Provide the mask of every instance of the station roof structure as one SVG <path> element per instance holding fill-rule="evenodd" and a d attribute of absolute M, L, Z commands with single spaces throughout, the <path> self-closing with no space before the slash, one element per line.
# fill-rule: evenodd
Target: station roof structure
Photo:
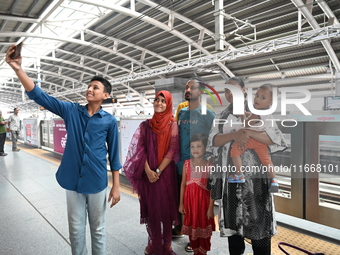
<path fill-rule="evenodd" d="M 113 85 L 112 97 L 117 97 L 120 107 L 136 104 L 143 97 L 148 100 L 154 96 L 155 81 L 171 77 L 188 78 L 194 75 L 198 75 L 215 84 L 222 83 L 229 77 L 238 76 L 244 79 L 248 87 L 255 88 L 264 83 L 271 83 L 278 87 L 289 86 L 301 86 L 320 96 L 327 95 L 334 95 L 340 76 L 340 24 L 340 2 L 336 0 L 237 0 L 233 1 L 211 0 L 68 0 L 2 0 L 0 7 L 0 105 L 7 107 L 18 107 L 28 109 L 33 106 L 32 101 L 28 100 L 18 80 L 4 59 L 5 54 L 9 46 L 23 41 L 22 55 L 24 68 L 32 80 L 36 82 L 49 94 L 66 101 L 85 103 L 85 90 L 92 76 L 100 75 L 110 80 Z"/>

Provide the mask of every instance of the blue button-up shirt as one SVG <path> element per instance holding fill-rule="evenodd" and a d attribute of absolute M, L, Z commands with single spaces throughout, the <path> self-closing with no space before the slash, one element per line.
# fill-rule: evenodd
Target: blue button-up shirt
<path fill-rule="evenodd" d="M 182 108 L 179 112 L 178 117 L 178 126 L 180 138 L 180 142 L 181 160 L 177 164 L 177 168 L 178 174 L 182 175 L 182 172 L 184 161 L 191 158 L 190 145 L 190 139 L 192 135 L 198 133 L 202 133 L 208 135 L 210 131 L 213 121 L 215 117 L 215 113 L 211 109 L 207 108 L 207 113 L 203 116 L 201 106 L 193 110 L 189 110 L 189 107 Z"/>
<path fill-rule="evenodd" d="M 37 86 L 33 90 L 27 93 L 30 99 L 31 99 L 48 110 L 58 115 L 64 119 L 67 132 L 67 141 L 62 160 L 56 175 L 57 180 L 61 187 L 84 194 L 91 194 L 99 192 L 105 189 L 108 183 L 107 170 L 107 161 L 106 157 L 107 153 L 110 164 L 111 170 L 118 170 L 122 167 L 119 161 L 119 153 L 118 130 L 117 122 L 114 116 L 101 109 L 91 117 L 88 113 L 87 107 L 74 103 L 61 101 L 48 95 Z"/>

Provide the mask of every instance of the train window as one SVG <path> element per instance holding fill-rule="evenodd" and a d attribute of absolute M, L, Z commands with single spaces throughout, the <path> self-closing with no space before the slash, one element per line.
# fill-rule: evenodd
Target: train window
<path fill-rule="evenodd" d="M 337 209 L 340 209 L 340 163 L 340 136 L 323 135 L 319 135 L 319 163 L 315 166 L 310 166 L 308 171 L 314 171 L 319 173 L 319 206 L 325 206 Z"/>
<path fill-rule="evenodd" d="M 276 175 L 277 180 L 278 178 L 279 186 L 279 192 L 273 194 L 289 198 L 291 198 L 291 147 L 290 149 L 291 142 L 291 134 L 283 133 L 284 139 L 285 139 L 288 146 L 288 147 L 285 151 L 277 152 L 271 155 Z"/>

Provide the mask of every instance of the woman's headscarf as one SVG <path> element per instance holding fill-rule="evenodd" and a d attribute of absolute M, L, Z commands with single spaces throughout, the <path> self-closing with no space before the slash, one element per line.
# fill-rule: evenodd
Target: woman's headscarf
<path fill-rule="evenodd" d="M 164 96 L 166 104 L 166 110 L 160 113 L 155 112 L 150 122 L 150 126 L 153 132 L 157 133 L 158 151 L 158 164 L 160 164 L 168 150 L 170 142 L 171 134 L 171 122 L 175 120 L 173 116 L 172 107 L 172 96 L 170 92 L 165 90 L 161 90 L 156 94 L 155 99 L 160 95 L 162 94 Z"/>

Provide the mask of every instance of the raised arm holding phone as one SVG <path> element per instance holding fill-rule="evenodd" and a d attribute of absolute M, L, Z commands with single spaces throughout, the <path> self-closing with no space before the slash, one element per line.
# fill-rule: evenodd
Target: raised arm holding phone
<path fill-rule="evenodd" d="M 66 191 L 69 231 L 72 251 L 73 255 L 87 254 L 86 241 L 86 222 L 88 217 L 91 233 L 92 253 L 102 255 L 107 254 L 105 248 L 105 221 L 106 199 L 110 204 L 110 208 L 120 201 L 119 180 L 119 170 L 121 166 L 119 161 L 118 126 L 115 117 L 101 109 L 101 102 L 108 98 L 112 88 L 110 83 L 102 77 L 94 76 L 91 80 L 86 91 L 87 105 L 83 106 L 77 103 L 65 102 L 48 95 L 39 87 L 35 85 L 22 68 L 22 58 L 21 54 L 11 58 L 19 46 L 13 45 L 7 50 L 6 61 L 14 71 L 27 92 L 28 97 L 46 109 L 58 115 L 64 119 L 68 135 L 65 151 L 60 165 L 56 174 L 57 181 Z M 107 171 L 107 153 L 112 173 L 112 186 L 108 199 L 106 190 L 108 182 Z"/>

